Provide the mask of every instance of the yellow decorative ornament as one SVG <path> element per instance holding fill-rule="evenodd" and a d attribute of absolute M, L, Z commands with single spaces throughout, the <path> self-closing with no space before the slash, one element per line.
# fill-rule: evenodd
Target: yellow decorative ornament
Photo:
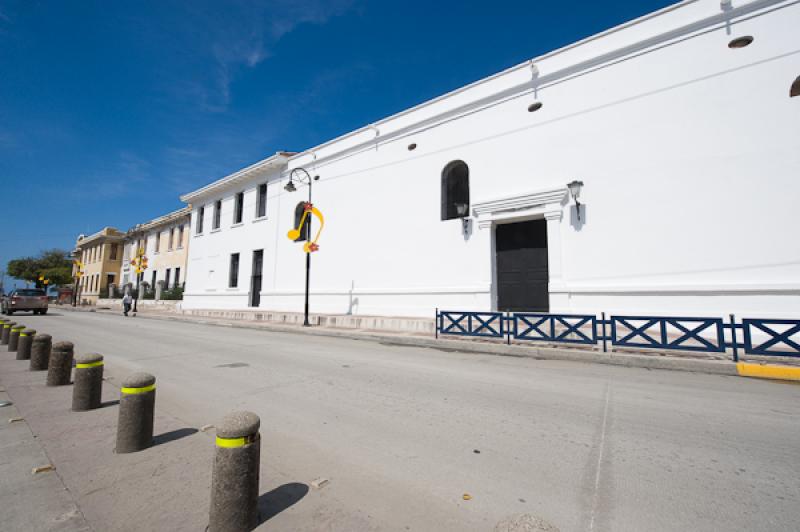
<path fill-rule="evenodd" d="M 304 212 L 299 223 L 297 228 L 291 229 L 287 234 L 287 236 L 290 240 L 295 241 L 301 236 L 301 229 L 304 225 L 309 214 L 316 216 L 319 221 L 319 227 L 313 240 L 305 243 L 303 248 L 305 253 L 311 253 L 319 250 L 319 246 L 317 243 L 324 225 L 324 217 L 320 211 L 310 203 L 306 202 L 304 206 Z"/>

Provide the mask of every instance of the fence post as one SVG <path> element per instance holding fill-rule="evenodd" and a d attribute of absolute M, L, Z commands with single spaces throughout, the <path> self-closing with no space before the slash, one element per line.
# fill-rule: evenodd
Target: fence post
<path fill-rule="evenodd" d="M 435 338 L 438 339 L 439 335 L 439 311 L 438 306 L 435 311 L 435 324 L 434 322 L 435 328 Z"/>
<path fill-rule="evenodd" d="M 509 326 L 505 332 L 506 333 L 507 345 L 511 345 L 511 341 L 512 331 L 511 326 Z M 505 322 L 506 324 L 510 324 L 511 320 L 511 312 L 506 311 L 505 316 Z"/>
<path fill-rule="evenodd" d="M 734 314 L 730 314 L 731 334 L 732 343 L 733 351 L 733 362 L 739 362 L 738 352 L 738 348 L 736 334 L 736 329 L 735 318 Z"/>
<path fill-rule="evenodd" d="M 602 322 L 601 320 L 602 328 L 602 333 L 603 353 L 607 352 L 607 344 L 606 321 L 606 316 L 605 312 L 601 312 Z"/>

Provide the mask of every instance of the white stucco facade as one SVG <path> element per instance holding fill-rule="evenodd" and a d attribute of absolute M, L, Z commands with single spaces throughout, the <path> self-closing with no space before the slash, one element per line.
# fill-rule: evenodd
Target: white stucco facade
<path fill-rule="evenodd" d="M 253 250 L 264 250 L 260 309 L 302 312 L 306 261 L 301 245 L 285 237 L 294 223 L 294 208 L 308 193 L 302 184 L 294 194 L 284 190 L 290 170 L 301 166 L 320 179 L 313 184 L 313 202 L 326 216 L 318 253 L 312 253 L 311 311 L 319 313 L 410 316 L 433 316 L 434 309 L 487 310 L 498 308 L 497 228 L 502 224 L 541 219 L 546 226 L 547 286 L 550 312 L 686 315 L 800 316 L 800 246 L 796 208 L 800 195 L 800 97 L 789 97 L 791 84 L 800 76 L 800 6 L 792 1 L 687 1 L 541 57 L 301 153 L 277 155 L 182 197 L 193 206 L 184 308 L 248 308 Z M 442 170 L 453 161 L 463 161 L 469 168 L 469 221 L 441 220 Z M 580 220 L 565 185 L 574 180 L 582 181 Z M 256 217 L 257 186 L 268 182 L 266 217 Z M 228 287 L 231 253 L 240 253 L 237 287 Z M 244 192 L 243 222 L 233 225 L 234 194 Z M 222 200 L 221 227 L 211 231 L 215 201 Z M 749 46 L 731 49 L 729 42 L 744 35 L 754 38 Z M 205 206 L 205 227 L 201 235 L 196 231 L 198 207 Z M 529 107 L 538 101 L 542 107 L 530 113 Z"/>
<path fill-rule="evenodd" d="M 158 281 L 162 281 L 166 290 L 184 284 L 187 267 L 190 217 L 190 209 L 185 207 L 144 223 L 136 225 L 126 232 L 120 271 L 121 286 L 129 285 L 138 286 L 136 270 L 132 263 L 140 248 L 149 262 L 147 269 L 141 276 L 141 281 L 154 290 Z"/>

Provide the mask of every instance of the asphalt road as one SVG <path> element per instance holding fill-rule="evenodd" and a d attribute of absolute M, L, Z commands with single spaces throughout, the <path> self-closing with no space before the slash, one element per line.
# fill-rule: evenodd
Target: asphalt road
<path fill-rule="evenodd" d="M 40 317 L 14 316 L 17 321 L 76 344 L 76 352 L 101 352 L 116 374 L 145 369 L 158 377 L 158 410 L 194 428 L 213 422 L 231 410 L 250 409 L 262 418 L 262 461 L 269 464 L 262 486 L 273 476 L 305 483 L 322 476 L 331 480 L 313 500 L 308 496 L 268 522 L 270 530 L 352 530 L 493 531 L 497 523 L 517 514 L 530 514 L 564 531 L 664 531 L 796 530 L 800 521 L 800 385 L 731 377 L 451 352 L 341 339 L 52 309 L 51 315 Z"/>

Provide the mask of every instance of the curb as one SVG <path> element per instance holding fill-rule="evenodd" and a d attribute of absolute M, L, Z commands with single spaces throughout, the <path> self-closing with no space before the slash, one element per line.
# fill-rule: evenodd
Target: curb
<path fill-rule="evenodd" d="M 744 377 L 790 381 L 800 381 L 800 367 L 795 367 L 775 365 L 765 365 L 752 363 L 740 362 L 736 364 L 738 375 Z"/>

